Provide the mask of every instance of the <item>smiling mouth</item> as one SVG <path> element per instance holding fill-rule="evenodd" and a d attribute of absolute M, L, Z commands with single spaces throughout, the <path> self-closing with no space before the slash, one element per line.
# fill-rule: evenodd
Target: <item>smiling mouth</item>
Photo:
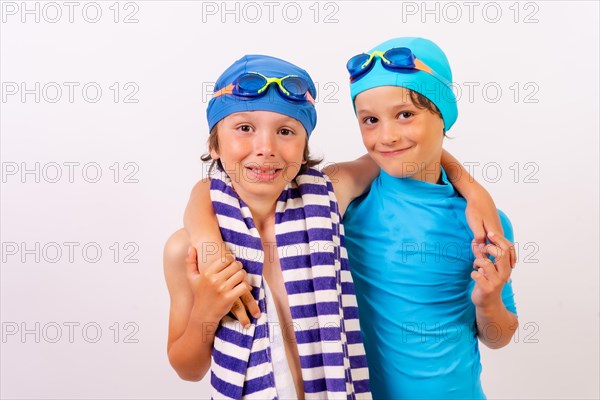
<path fill-rule="evenodd" d="M 248 172 L 249 170 L 249 175 L 257 181 L 271 181 L 275 179 L 281 172 L 284 168 L 276 168 L 268 167 L 270 168 L 250 167 L 245 167 Z"/>
<path fill-rule="evenodd" d="M 409 146 L 409 147 L 401 149 L 390 151 L 379 151 L 380 154 L 385 157 L 393 157 L 402 154 L 413 147 L 414 146 Z"/>

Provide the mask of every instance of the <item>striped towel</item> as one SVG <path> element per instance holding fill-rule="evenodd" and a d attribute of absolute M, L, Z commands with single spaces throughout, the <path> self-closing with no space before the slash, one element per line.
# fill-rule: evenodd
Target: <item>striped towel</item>
<path fill-rule="evenodd" d="M 332 185 L 328 177 L 313 168 L 299 175 L 284 189 L 276 204 L 275 231 L 278 254 L 288 297 L 300 359 L 306 399 L 371 399 L 367 365 L 358 318 L 358 310 L 344 242 L 343 227 Z M 248 274 L 248 282 L 253 286 L 252 293 L 260 307 L 261 315 L 258 319 L 252 318 L 250 328 L 244 329 L 235 318 L 224 317 L 216 334 L 212 354 L 211 381 L 213 398 L 244 399 L 277 399 L 272 367 L 267 313 L 277 310 L 266 310 L 265 293 L 262 272 L 264 256 L 261 240 L 248 207 L 237 195 L 226 172 L 216 171 L 211 182 L 211 199 L 226 246 L 243 265 Z"/>

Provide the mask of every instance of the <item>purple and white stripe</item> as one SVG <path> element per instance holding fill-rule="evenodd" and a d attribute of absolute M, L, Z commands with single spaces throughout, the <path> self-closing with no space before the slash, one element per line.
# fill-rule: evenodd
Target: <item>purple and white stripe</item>
<path fill-rule="evenodd" d="M 275 230 L 278 253 L 296 336 L 306 399 L 371 399 L 367 364 L 358 319 L 358 310 L 344 242 L 344 231 L 332 185 L 328 177 L 315 169 L 310 169 L 288 185 L 279 198 L 276 207 Z M 245 330 L 238 321 L 226 316 L 222 321 L 216 335 L 212 356 L 211 379 L 213 398 L 244 399 L 277 399 L 272 368 L 265 296 L 262 272 L 264 255 L 259 234 L 253 222 L 250 210 L 234 191 L 229 177 L 219 170 L 211 179 L 211 198 L 225 244 L 243 265 L 248 274 L 248 281 L 253 287 L 252 293 L 261 308 L 261 316 Z"/>

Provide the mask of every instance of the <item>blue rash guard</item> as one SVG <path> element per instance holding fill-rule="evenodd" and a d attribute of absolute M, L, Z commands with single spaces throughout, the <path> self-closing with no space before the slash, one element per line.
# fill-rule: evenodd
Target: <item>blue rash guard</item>
<path fill-rule="evenodd" d="M 480 379 L 481 367 L 477 336 L 475 307 L 470 298 L 474 283 L 471 276 L 474 258 L 471 249 L 472 234 L 465 217 L 466 200 L 457 193 L 442 170 L 440 185 L 407 178 L 403 179 L 392 177 L 382 170 L 380 176 L 371 184 L 370 191 L 351 203 L 344 217 L 345 237 L 359 308 L 361 329 L 363 334 L 369 367 L 371 387 L 374 399 L 476 399 L 485 398 Z M 509 282 L 503 287 L 502 298 L 507 309 L 516 314 L 512 286 Z M 506 239 L 513 241 L 512 227 L 506 215 L 499 212 Z M 491 326 L 486 334 L 494 338 L 495 327 Z"/>

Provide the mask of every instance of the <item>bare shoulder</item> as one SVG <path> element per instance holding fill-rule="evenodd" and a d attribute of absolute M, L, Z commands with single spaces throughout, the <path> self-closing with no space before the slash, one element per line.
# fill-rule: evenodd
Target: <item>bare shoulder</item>
<path fill-rule="evenodd" d="M 350 172 L 347 167 L 347 163 L 344 162 L 340 163 L 334 163 L 330 164 L 321 171 L 330 178 L 340 210 L 345 210 L 352 199 L 351 197 L 352 193 L 352 178 Z"/>
<path fill-rule="evenodd" d="M 379 173 L 379 166 L 372 160 L 368 154 L 365 155 L 353 161 L 339 163 L 330 165 L 323 170 L 331 178 L 339 205 L 342 216 L 352 200 L 360 196 L 365 192 Z"/>
<path fill-rule="evenodd" d="M 219 242 L 221 237 L 217 218 L 215 214 L 211 198 L 210 189 L 211 181 L 208 177 L 197 182 L 192 191 L 184 214 L 184 227 L 189 236 L 189 241 L 195 246 L 199 253 L 204 253 L 203 247 L 205 243 L 209 244 Z"/>
<path fill-rule="evenodd" d="M 211 178 L 207 177 L 200 180 L 194 185 L 193 190 L 195 191 L 210 192 Z"/>

